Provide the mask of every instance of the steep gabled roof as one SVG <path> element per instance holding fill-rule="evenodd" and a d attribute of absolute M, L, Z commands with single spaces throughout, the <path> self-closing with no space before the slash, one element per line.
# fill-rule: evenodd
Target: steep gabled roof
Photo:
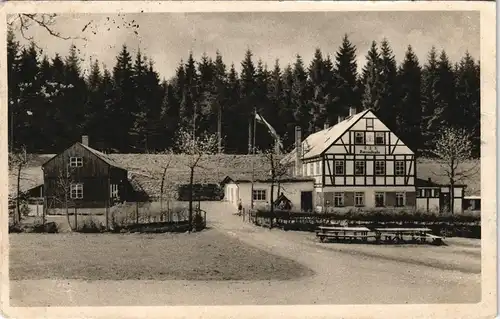
<path fill-rule="evenodd" d="M 87 150 L 102 160 L 109 165 L 115 167 L 122 169 L 126 169 L 121 166 L 115 161 L 105 154 L 97 150 L 90 147 L 79 142 L 76 142 L 79 144 Z"/>
<path fill-rule="evenodd" d="M 41 165 L 43 167 L 48 163 L 71 147 L 75 145 L 79 145 L 100 159 L 110 166 L 125 170 L 127 170 L 125 168 L 120 165 L 115 161 L 107 155 L 97 150 L 90 147 L 79 142 L 76 142 L 62 152 L 52 157 Z"/>
<path fill-rule="evenodd" d="M 315 157 L 321 155 L 325 151 L 339 138 L 357 122 L 361 118 L 370 111 L 370 108 L 352 116 L 350 116 L 335 125 L 328 128 L 309 135 L 302 143 L 303 159 Z M 284 163 L 292 161 L 296 153 L 296 147 L 282 159 L 282 163 Z"/>

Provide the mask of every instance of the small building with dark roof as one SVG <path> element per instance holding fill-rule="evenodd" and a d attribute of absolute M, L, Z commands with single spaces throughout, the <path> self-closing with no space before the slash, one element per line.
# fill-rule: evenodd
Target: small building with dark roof
<path fill-rule="evenodd" d="M 82 136 L 82 142 L 76 142 L 62 152 L 54 156 L 42 165 L 43 177 L 43 192 L 46 203 L 48 209 L 54 208 L 73 207 L 85 208 L 110 207 L 116 202 L 129 201 L 134 201 L 136 192 L 128 179 L 128 171 L 105 154 L 88 146 L 88 136 Z"/>

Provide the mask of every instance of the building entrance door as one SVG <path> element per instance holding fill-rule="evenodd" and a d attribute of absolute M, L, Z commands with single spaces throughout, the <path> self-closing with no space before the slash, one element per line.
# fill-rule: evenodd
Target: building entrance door
<path fill-rule="evenodd" d="M 301 210 L 306 212 L 311 211 L 312 211 L 313 206 L 312 195 L 312 191 L 308 191 L 306 192 L 301 192 Z"/>

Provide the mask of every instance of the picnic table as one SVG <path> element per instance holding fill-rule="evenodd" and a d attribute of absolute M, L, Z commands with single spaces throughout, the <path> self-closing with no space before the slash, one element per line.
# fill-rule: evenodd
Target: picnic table
<path fill-rule="evenodd" d="M 432 229 L 426 228 L 375 228 L 376 236 L 376 241 L 379 243 L 383 235 L 386 242 L 390 242 L 401 243 L 405 242 L 405 236 L 411 238 L 411 241 L 418 242 L 426 242 L 428 238 L 434 243 L 441 242 L 443 237 L 433 235 L 430 233 Z"/>
<path fill-rule="evenodd" d="M 335 239 L 337 240 L 341 239 L 346 240 L 353 240 L 360 239 L 366 242 L 369 237 L 375 237 L 367 235 L 371 230 L 365 227 L 338 227 L 324 226 L 320 226 L 316 232 L 316 236 L 323 242 L 327 238 Z"/>

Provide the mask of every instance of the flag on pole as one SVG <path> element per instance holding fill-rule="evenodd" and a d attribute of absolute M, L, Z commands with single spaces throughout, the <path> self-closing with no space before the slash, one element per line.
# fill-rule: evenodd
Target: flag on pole
<path fill-rule="evenodd" d="M 255 113 L 255 117 L 258 122 L 262 124 L 266 125 L 270 133 L 274 138 L 278 146 L 280 151 L 283 150 L 283 146 L 280 138 L 276 131 L 261 115 L 256 112 Z"/>

